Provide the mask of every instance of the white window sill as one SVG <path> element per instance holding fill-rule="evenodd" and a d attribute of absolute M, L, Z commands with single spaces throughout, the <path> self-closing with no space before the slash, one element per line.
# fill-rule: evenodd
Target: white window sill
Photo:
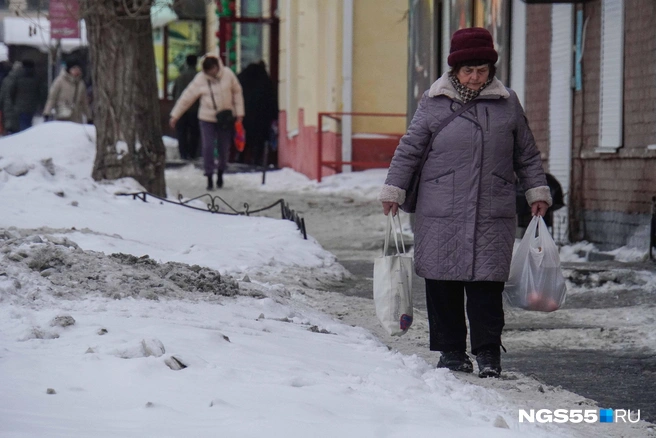
<path fill-rule="evenodd" d="M 656 151 L 656 144 L 652 144 L 647 146 L 647 150 L 654 151 Z"/>
<path fill-rule="evenodd" d="M 610 147 L 599 147 L 595 149 L 594 152 L 602 154 L 606 154 L 617 153 L 619 149 L 620 148 Z"/>

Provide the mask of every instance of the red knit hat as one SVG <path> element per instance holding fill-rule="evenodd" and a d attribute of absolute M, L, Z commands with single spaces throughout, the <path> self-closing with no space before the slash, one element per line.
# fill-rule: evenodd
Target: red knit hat
<path fill-rule="evenodd" d="M 471 28 L 460 29 L 453 34 L 451 41 L 450 53 L 448 57 L 448 63 L 451 67 L 464 62 L 477 60 L 488 61 L 494 65 L 498 59 L 498 54 L 495 49 L 492 37 L 488 30 L 477 27 Z"/>

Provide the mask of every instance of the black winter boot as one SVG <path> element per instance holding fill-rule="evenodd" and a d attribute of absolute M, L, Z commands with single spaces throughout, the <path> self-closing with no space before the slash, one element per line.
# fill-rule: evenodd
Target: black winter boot
<path fill-rule="evenodd" d="M 476 356 L 476 360 L 479 368 L 479 377 L 483 378 L 492 377 L 499 377 L 501 372 L 500 357 L 500 345 L 489 344 L 480 348 Z"/>
<path fill-rule="evenodd" d="M 223 171 L 219 170 L 217 173 L 217 180 L 216 184 L 217 188 L 222 188 L 223 186 Z"/>
<path fill-rule="evenodd" d="M 208 175 L 210 176 L 207 176 L 207 185 L 206 189 L 209 190 L 213 190 L 214 186 L 213 185 L 212 175 Z"/>
<path fill-rule="evenodd" d="M 473 365 L 471 361 L 465 351 L 455 351 L 446 351 L 442 353 L 437 365 L 437 368 L 446 368 L 452 371 L 458 371 L 468 373 L 473 373 Z"/>

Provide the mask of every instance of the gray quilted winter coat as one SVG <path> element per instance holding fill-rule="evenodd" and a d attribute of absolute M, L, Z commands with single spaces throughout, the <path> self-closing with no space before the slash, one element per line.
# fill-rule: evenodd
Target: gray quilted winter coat
<path fill-rule="evenodd" d="M 515 173 L 523 184 L 529 205 L 537 201 L 544 201 L 551 205 L 551 198 L 537 147 L 516 94 L 495 78 L 479 95 L 480 102 L 452 122 L 428 145 L 432 135 L 443 119 L 464 104 L 445 73 L 423 96 L 406 134 L 402 138 L 396 150 L 388 172 L 387 178 L 379 199 L 402 203 L 412 175 L 419 167 L 422 155 L 427 146 L 431 149 L 422 173 L 419 187 L 415 227 L 415 269 L 419 276 L 432 279 L 462 281 L 507 281 L 515 236 Z"/>

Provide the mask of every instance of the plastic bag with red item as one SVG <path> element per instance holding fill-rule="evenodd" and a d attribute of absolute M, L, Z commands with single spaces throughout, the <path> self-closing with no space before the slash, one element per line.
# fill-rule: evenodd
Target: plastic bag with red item
<path fill-rule="evenodd" d="M 242 121 L 236 121 L 235 126 L 234 143 L 236 148 L 239 152 L 243 152 L 245 147 L 245 132 Z"/>
<path fill-rule="evenodd" d="M 542 217 L 533 217 L 519 246 L 513 256 L 510 268 L 510 274 L 504 290 L 505 299 L 511 306 L 533 311 L 551 312 L 560 308 L 565 303 L 566 285 L 561 269 L 558 249 Z"/>

